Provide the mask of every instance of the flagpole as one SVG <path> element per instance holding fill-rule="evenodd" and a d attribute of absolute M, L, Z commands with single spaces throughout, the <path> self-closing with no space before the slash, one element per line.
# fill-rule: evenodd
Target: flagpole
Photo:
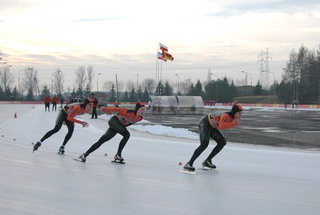
<path fill-rule="evenodd" d="M 161 65 L 160 74 L 160 83 L 162 80 L 162 59 L 161 62 L 160 67 Z"/>
<path fill-rule="evenodd" d="M 156 85 L 158 83 L 159 77 L 159 60 L 157 56 L 156 61 Z"/>

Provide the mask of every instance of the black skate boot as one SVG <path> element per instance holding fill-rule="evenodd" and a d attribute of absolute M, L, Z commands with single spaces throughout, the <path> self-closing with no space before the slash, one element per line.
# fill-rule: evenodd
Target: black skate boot
<path fill-rule="evenodd" d="M 78 159 L 74 159 L 76 160 L 80 162 L 81 162 L 85 163 L 86 161 L 86 157 L 85 153 L 84 153 L 80 155 Z"/>
<path fill-rule="evenodd" d="M 125 163 L 123 158 L 117 154 L 116 154 L 113 161 L 112 162 L 124 164 Z"/>
<path fill-rule="evenodd" d="M 33 152 L 37 150 L 38 150 L 38 149 L 41 145 L 42 144 L 38 141 L 33 147 Z"/>
<path fill-rule="evenodd" d="M 64 151 L 64 146 L 62 146 L 64 145 L 60 146 L 58 153 L 59 154 L 64 154 L 65 150 Z"/>
<path fill-rule="evenodd" d="M 202 164 L 203 167 L 207 167 L 211 169 L 216 169 L 216 165 L 212 164 L 212 162 L 207 160 L 205 160 Z"/>
<path fill-rule="evenodd" d="M 185 171 L 194 172 L 195 170 L 195 168 L 188 163 L 186 165 L 185 163 L 184 169 Z"/>

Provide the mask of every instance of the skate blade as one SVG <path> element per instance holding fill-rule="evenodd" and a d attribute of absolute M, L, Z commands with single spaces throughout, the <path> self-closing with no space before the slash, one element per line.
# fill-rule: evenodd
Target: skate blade
<path fill-rule="evenodd" d="M 195 175 L 197 173 L 195 171 L 181 170 L 179 170 L 179 172 L 189 174 Z"/>
<path fill-rule="evenodd" d="M 201 168 L 199 168 L 199 170 L 208 171 L 215 171 L 216 169 L 217 168 L 212 168 L 204 166 Z"/>
<path fill-rule="evenodd" d="M 75 158 L 73 160 L 83 163 L 86 163 L 81 160 L 76 158 Z"/>
<path fill-rule="evenodd" d="M 62 155 L 64 155 L 64 153 L 58 152 L 57 153 L 57 154 Z"/>
<path fill-rule="evenodd" d="M 125 162 L 124 161 L 120 162 L 122 161 L 117 161 L 113 160 L 110 162 L 120 164 L 125 164 Z"/>

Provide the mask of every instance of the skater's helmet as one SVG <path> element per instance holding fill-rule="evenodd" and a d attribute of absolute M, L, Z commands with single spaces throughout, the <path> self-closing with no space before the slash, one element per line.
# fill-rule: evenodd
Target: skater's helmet
<path fill-rule="evenodd" d="M 141 107 L 145 107 L 145 105 L 139 102 L 137 104 L 136 102 L 135 108 L 135 112 L 137 112 Z"/>
<path fill-rule="evenodd" d="M 242 111 L 242 106 L 238 104 L 234 104 L 232 107 L 231 111 L 229 112 L 228 112 L 230 116 L 234 118 L 234 115 L 238 112 Z"/>
<path fill-rule="evenodd" d="M 94 101 L 90 98 L 86 98 L 82 105 L 81 105 L 84 109 L 88 104 L 92 104 L 93 102 Z"/>

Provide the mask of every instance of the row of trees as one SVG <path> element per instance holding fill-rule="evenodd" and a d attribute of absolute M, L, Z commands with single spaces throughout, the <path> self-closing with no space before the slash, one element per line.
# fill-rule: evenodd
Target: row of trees
<path fill-rule="evenodd" d="M 283 78 L 280 84 L 276 85 L 276 91 L 278 96 L 282 101 L 287 102 L 291 102 L 292 100 L 296 100 L 300 103 L 319 104 L 320 102 L 320 50 L 309 50 L 302 45 L 298 51 L 292 50 L 289 56 L 289 61 L 287 62 L 287 66 L 284 70 Z"/>
<path fill-rule="evenodd" d="M 179 82 L 180 83 L 167 81 L 156 83 L 154 79 L 149 78 L 141 81 L 139 84 L 129 80 L 126 84 L 122 81 L 108 81 L 103 84 L 103 90 L 108 92 L 108 100 L 114 102 L 118 100 L 127 102 L 146 101 L 150 101 L 150 95 L 181 95 L 202 96 L 204 100 L 215 100 L 221 102 L 228 102 L 238 95 L 237 89 L 232 80 L 225 78 L 214 80 L 208 80 L 202 83 L 198 80 L 195 84 L 189 79 Z M 50 88 L 46 83 L 40 87 L 38 75 L 38 71 L 34 67 L 29 67 L 22 71 L 21 81 L 19 71 L 19 81 L 18 86 L 14 86 L 14 77 L 7 66 L 0 71 L 0 100 L 39 100 L 48 94 L 66 95 L 76 97 L 84 97 L 92 92 L 93 78 L 101 74 L 95 74 L 93 66 L 86 67 L 80 66 L 75 71 L 75 81 L 72 90 L 69 86 L 65 91 L 64 84 L 65 80 L 63 72 L 59 68 L 52 73 L 52 82 Z M 315 50 L 311 51 L 302 45 L 297 53 L 294 49 L 290 54 L 286 69 L 285 67 L 282 81 L 273 85 L 267 93 L 258 82 L 254 89 L 253 95 L 271 94 L 277 94 L 281 102 L 290 102 L 297 99 L 301 103 L 320 103 L 320 50 Z M 117 88 L 120 93 L 116 94 Z"/>

